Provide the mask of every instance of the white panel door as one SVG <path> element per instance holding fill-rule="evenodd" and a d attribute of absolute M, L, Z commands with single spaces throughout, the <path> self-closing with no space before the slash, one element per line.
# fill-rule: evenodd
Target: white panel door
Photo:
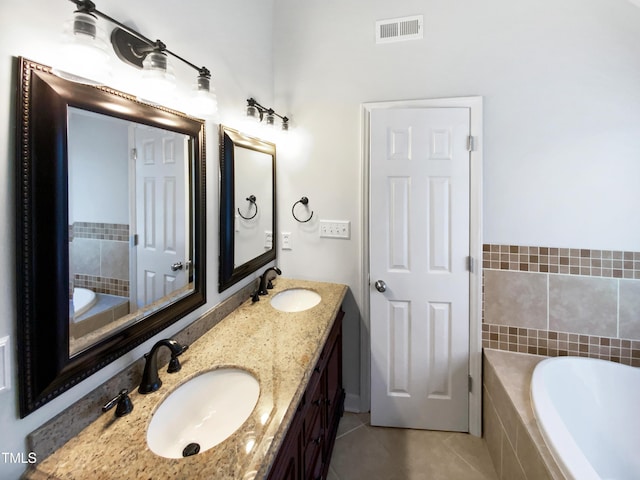
<path fill-rule="evenodd" d="M 470 130 L 470 111 L 466 108 L 416 108 L 412 109 L 376 109 L 371 112 L 370 132 L 371 172 L 370 199 L 371 425 L 456 431 L 468 431 L 469 299 L 469 154 L 466 141 Z"/>
<path fill-rule="evenodd" d="M 184 135 L 155 128 L 136 125 L 135 130 L 136 221 L 137 245 L 136 259 L 137 281 L 136 291 L 138 308 L 145 306 L 187 285 L 189 272 L 188 265 L 188 251 L 186 243 L 186 195 L 185 191 L 186 159 Z"/>

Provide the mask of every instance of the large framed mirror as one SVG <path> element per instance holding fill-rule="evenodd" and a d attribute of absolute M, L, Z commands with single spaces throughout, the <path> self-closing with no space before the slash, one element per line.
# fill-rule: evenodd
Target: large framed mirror
<path fill-rule="evenodd" d="M 16 232 L 20 397 L 20 412 L 23 417 L 205 303 L 205 146 L 204 121 L 166 108 L 149 105 L 116 90 L 71 82 L 53 75 L 50 68 L 20 57 L 19 64 L 17 119 Z"/>
<path fill-rule="evenodd" d="M 248 136 L 234 129 L 221 125 L 220 130 L 220 257 L 219 290 L 221 292 L 264 265 L 276 258 L 276 184 L 275 180 L 276 164 L 276 151 L 275 144 L 253 137 Z"/>

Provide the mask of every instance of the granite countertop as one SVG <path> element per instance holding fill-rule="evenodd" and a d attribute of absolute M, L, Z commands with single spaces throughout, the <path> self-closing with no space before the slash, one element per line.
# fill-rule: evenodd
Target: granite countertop
<path fill-rule="evenodd" d="M 169 375 L 164 367 L 158 372 L 164 385 L 157 391 L 144 396 L 135 391 L 130 396 L 134 406 L 133 413 L 116 419 L 111 411 L 104 414 L 28 473 L 28 479 L 120 479 L 147 478 L 245 480 L 265 478 L 285 435 L 333 324 L 347 290 L 345 285 L 278 278 L 268 297 L 261 297 L 261 302 L 253 303 L 249 299 L 191 345 L 181 357 L 182 371 Z M 261 389 L 257 405 L 248 420 L 231 436 L 217 446 L 190 457 L 179 459 L 170 459 L 158 456 L 150 451 L 146 443 L 146 430 L 153 413 L 165 396 L 187 380 L 205 371 L 220 367 L 237 367 L 249 371 L 259 380 Z M 297 287 L 309 288 L 320 294 L 322 301 L 311 309 L 296 313 L 279 312 L 270 305 L 269 298 L 281 291 Z"/>

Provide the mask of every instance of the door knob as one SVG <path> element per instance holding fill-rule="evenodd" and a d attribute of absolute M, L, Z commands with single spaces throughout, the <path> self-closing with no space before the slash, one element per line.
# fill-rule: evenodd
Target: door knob
<path fill-rule="evenodd" d="M 171 265 L 171 270 L 175 272 L 175 271 L 182 270 L 183 268 L 183 263 L 181 262 L 177 262 Z"/>
<path fill-rule="evenodd" d="M 377 280 L 374 285 L 376 289 L 380 292 L 385 292 L 387 287 L 385 282 L 382 280 Z"/>

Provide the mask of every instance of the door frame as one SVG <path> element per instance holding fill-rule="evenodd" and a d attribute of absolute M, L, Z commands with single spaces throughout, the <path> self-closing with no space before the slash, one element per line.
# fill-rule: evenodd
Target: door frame
<path fill-rule="evenodd" d="M 468 108 L 470 112 L 470 134 L 475 142 L 470 153 L 470 254 L 473 266 L 470 273 L 469 298 L 470 303 L 469 348 L 469 372 L 471 379 L 471 390 L 469 394 L 469 433 L 476 436 L 482 436 L 482 247 L 482 181 L 483 171 L 482 140 L 483 97 L 479 96 L 362 103 L 361 108 L 361 130 L 362 202 L 362 290 L 363 320 L 364 326 L 361 330 L 360 346 L 361 362 L 360 397 L 361 411 L 369 411 L 371 402 L 370 315 L 369 215 L 370 171 L 370 115 L 373 110 L 395 108 Z"/>

